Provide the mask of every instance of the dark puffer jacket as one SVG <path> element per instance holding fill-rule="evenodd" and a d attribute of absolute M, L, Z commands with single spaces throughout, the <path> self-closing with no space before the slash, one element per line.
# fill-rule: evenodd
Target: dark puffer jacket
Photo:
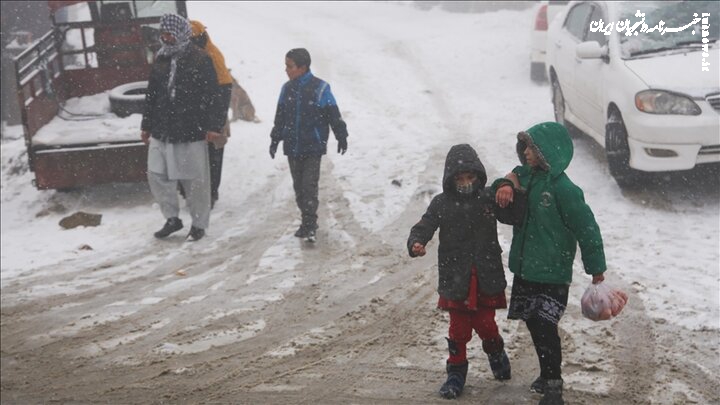
<path fill-rule="evenodd" d="M 216 102 L 215 98 L 219 93 L 216 73 L 211 59 L 204 51 L 190 44 L 178 58 L 175 81 L 175 99 L 171 101 L 167 86 L 170 70 L 170 58 L 160 56 L 154 64 L 150 74 L 146 97 L 146 107 L 141 126 L 142 130 L 150 132 L 153 138 L 173 143 L 184 143 L 205 140 L 205 136 L 208 131 L 221 132 L 227 113 L 227 107 L 223 107 L 223 103 Z"/>
<path fill-rule="evenodd" d="M 454 145 L 447 154 L 443 180 L 443 192 L 434 197 L 422 219 L 411 229 L 407 244 L 410 256 L 414 257 L 412 246 L 417 242 L 425 246 L 432 238 L 435 232 L 439 227 L 438 268 L 439 272 L 438 289 L 440 296 L 450 300 L 462 300 L 467 298 L 473 264 L 478 272 L 478 288 L 483 294 L 492 296 L 502 292 L 507 287 L 501 257 L 502 250 L 499 244 L 497 234 L 497 220 L 509 224 L 521 224 L 525 207 L 522 193 L 517 194 L 514 203 L 504 209 L 498 207 L 492 190 L 485 187 L 487 176 L 484 168 L 474 149 L 469 144 Z M 457 192 L 454 179 L 456 173 L 467 171 L 476 173 L 477 177 L 472 194 L 466 196 Z"/>
<path fill-rule="evenodd" d="M 285 155 L 296 157 L 301 156 L 317 156 L 326 154 L 330 126 L 338 140 L 348 137 L 347 129 L 329 85 L 324 81 L 314 76 L 309 71 L 303 75 L 286 83 L 282 88 L 277 107 L 274 126 L 271 132 L 271 138 L 273 142 L 283 141 L 283 150 Z"/>

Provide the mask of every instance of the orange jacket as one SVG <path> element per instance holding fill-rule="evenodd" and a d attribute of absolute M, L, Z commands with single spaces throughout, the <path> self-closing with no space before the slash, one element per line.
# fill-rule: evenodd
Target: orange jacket
<path fill-rule="evenodd" d="M 232 84 L 232 78 L 228 69 L 225 64 L 224 57 L 220 51 L 211 41 L 209 35 L 207 35 L 204 24 L 196 20 L 191 20 L 192 37 L 196 37 L 205 33 L 207 37 L 207 42 L 204 49 L 212 60 L 217 75 L 218 85 L 225 85 Z"/>

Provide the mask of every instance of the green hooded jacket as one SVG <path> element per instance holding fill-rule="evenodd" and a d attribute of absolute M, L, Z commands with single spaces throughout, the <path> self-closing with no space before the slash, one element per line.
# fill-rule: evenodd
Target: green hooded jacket
<path fill-rule="evenodd" d="M 572 280 L 572 268 L 577 246 L 579 244 L 586 273 L 591 275 L 603 273 L 606 269 L 606 265 L 601 234 L 591 209 L 585 202 L 582 190 L 572 182 L 564 172 L 573 157 L 573 144 L 565 127 L 555 122 L 549 122 L 536 125 L 518 135 L 518 154 L 523 165 L 512 170 L 518 177 L 522 188 L 528 193 L 527 212 L 523 224 L 514 226 L 509 262 L 509 268 L 516 275 L 527 281 L 556 284 L 570 284 Z M 522 152 L 527 146 L 534 148 L 540 161 L 541 168 L 533 168 L 528 165 Z M 494 190 L 506 179 L 497 179 L 493 185 Z"/>

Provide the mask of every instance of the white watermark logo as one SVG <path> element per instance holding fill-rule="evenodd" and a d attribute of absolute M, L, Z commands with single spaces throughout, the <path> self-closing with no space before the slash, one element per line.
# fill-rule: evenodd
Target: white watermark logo
<path fill-rule="evenodd" d="M 625 36 L 636 36 L 640 33 L 650 33 L 657 32 L 663 35 L 666 33 L 675 33 L 683 31 L 701 22 L 702 50 L 702 71 L 709 71 L 710 64 L 707 60 L 709 56 L 709 39 L 707 38 L 709 34 L 709 21 L 710 13 L 703 13 L 699 18 L 697 12 L 693 14 L 693 20 L 686 25 L 677 28 L 665 27 L 665 22 L 661 19 L 657 25 L 651 28 L 645 23 L 645 14 L 638 10 L 634 16 L 642 19 L 631 25 L 629 18 L 623 21 L 611 22 L 606 26 L 601 18 L 599 21 L 591 21 L 589 27 L 591 32 L 602 32 L 608 37 L 614 29 L 619 33 L 625 32 Z M 696 30 L 692 30 L 692 35 L 696 35 Z"/>

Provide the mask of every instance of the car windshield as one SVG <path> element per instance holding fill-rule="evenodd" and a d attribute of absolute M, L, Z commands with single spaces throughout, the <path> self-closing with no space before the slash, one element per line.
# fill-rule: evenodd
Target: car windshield
<path fill-rule="evenodd" d="M 716 1 L 644 1 L 626 2 L 618 2 L 618 22 L 629 21 L 630 28 L 641 21 L 643 17 L 635 16 L 639 12 L 644 14 L 644 25 L 640 24 L 633 34 L 629 36 L 625 35 L 626 29 L 620 34 L 621 53 L 624 59 L 665 51 L 694 49 L 701 50 L 703 35 L 702 13 L 709 13 L 709 27 L 706 27 L 707 37 L 712 47 L 718 39 L 720 27 L 720 2 Z M 659 22 L 663 22 L 662 29 Z M 640 32 L 643 28 L 647 32 Z"/>

